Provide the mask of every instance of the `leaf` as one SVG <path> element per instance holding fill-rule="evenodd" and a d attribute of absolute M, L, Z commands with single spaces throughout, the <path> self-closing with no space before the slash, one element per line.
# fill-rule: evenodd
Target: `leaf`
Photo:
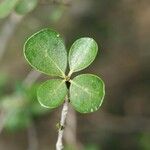
<path fill-rule="evenodd" d="M 70 70 L 71 74 L 72 72 L 76 72 L 81 70 L 85 68 L 91 64 L 95 58 L 97 54 L 98 48 L 98 46 L 94 39 L 86 37 L 85 38 L 81 38 L 75 41 L 71 47 L 70 49 L 69 56 L 69 62 Z"/>
<path fill-rule="evenodd" d="M 53 80 L 49 80 L 45 82 L 38 88 L 37 92 L 37 96 L 38 100 L 42 106 L 49 108 L 55 108 L 61 105 L 64 101 L 65 97 L 67 93 L 67 88 L 65 84 L 65 81 L 60 79 L 51 79 Z"/>
<path fill-rule="evenodd" d="M 32 119 L 30 115 L 28 114 L 27 110 L 23 109 L 24 110 L 15 110 L 14 108 L 14 110 L 7 112 L 6 116 L 5 117 L 5 126 L 4 126 L 6 130 L 11 132 L 26 128 L 30 125 L 32 120 L 30 119 Z"/>
<path fill-rule="evenodd" d="M 57 32 L 54 31 L 50 29 L 44 29 L 40 31 L 31 36 L 26 42 L 24 46 L 24 54 L 26 59 L 28 60 L 29 64 L 37 70 L 49 75 L 54 76 L 66 77 L 65 76 L 64 72 L 65 73 L 67 65 L 67 53 L 62 39 Z"/>
<path fill-rule="evenodd" d="M 30 12 L 37 6 L 38 2 L 38 0 L 20 0 L 16 7 L 16 9 L 15 9 L 17 13 L 22 14 L 20 15 L 24 15 Z"/>
<path fill-rule="evenodd" d="M 14 8 L 17 4 L 19 0 L 3 0 L 0 4 L 0 19 L 7 17 L 13 10 Z"/>
<path fill-rule="evenodd" d="M 70 99 L 71 103 L 75 109 L 81 113 L 88 113 L 93 112 L 97 110 L 98 110 L 101 105 L 102 104 L 105 93 L 105 89 L 104 82 L 97 76 L 90 74 L 83 74 L 76 77 L 72 80 L 71 79 L 70 94 Z"/>

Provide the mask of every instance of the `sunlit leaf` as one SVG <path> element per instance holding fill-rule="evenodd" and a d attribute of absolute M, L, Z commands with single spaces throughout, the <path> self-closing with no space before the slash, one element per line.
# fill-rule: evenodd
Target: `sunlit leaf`
<path fill-rule="evenodd" d="M 45 82 L 38 88 L 37 93 L 37 97 L 41 105 L 48 108 L 55 108 L 61 105 L 64 101 L 65 97 L 67 93 L 67 88 L 64 80 L 58 79 L 51 79 L 53 80 L 49 80 Z"/>
<path fill-rule="evenodd" d="M 58 33 L 52 30 L 48 29 L 44 29 L 40 31 L 31 36 L 26 42 L 24 46 L 24 54 L 30 65 L 36 69 L 46 74 L 53 76 L 58 76 L 63 77 L 65 76 L 64 72 L 65 73 L 67 65 L 67 53 L 65 48 L 64 43 L 62 39 Z"/>
<path fill-rule="evenodd" d="M 85 68 L 91 64 L 95 58 L 97 54 L 98 48 L 98 46 L 94 39 L 86 37 L 85 38 L 81 38 L 75 41 L 71 47 L 69 54 L 69 61 L 70 71 L 72 72 L 76 72 L 81 70 Z"/>
<path fill-rule="evenodd" d="M 83 74 L 76 77 L 72 80 L 71 79 L 70 94 L 70 99 L 71 103 L 76 110 L 82 113 L 88 113 L 93 112 L 97 110 L 98 110 L 101 105 L 102 104 L 105 93 L 105 91 L 104 82 L 98 77 L 94 75 L 88 74 Z"/>

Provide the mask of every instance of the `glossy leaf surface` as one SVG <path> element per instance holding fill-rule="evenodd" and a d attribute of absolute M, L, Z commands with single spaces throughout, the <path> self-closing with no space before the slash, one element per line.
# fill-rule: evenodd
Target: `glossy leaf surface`
<path fill-rule="evenodd" d="M 45 82 L 38 88 L 37 92 L 37 96 L 38 100 L 42 106 L 53 109 L 54 108 L 58 107 L 59 106 L 63 103 L 67 93 L 67 88 L 64 80 L 58 79 L 51 79 L 53 80 L 49 80 Z"/>
<path fill-rule="evenodd" d="M 94 75 L 88 74 L 83 74 L 76 77 L 71 81 L 70 94 L 70 99 L 71 103 L 75 109 L 81 113 L 88 113 L 93 112 L 97 110 L 98 110 L 101 105 L 102 104 L 105 93 L 105 87 L 103 81 L 98 77 Z"/>
<path fill-rule="evenodd" d="M 95 58 L 97 54 L 98 48 L 98 46 L 94 39 L 86 37 L 85 38 L 81 38 L 75 41 L 71 47 L 70 49 L 69 56 L 69 64 L 71 72 L 76 72 L 81 70 L 87 67 L 92 63 Z"/>
<path fill-rule="evenodd" d="M 52 30 L 48 29 L 44 29 L 36 33 L 29 38 L 26 42 L 24 46 L 24 54 L 30 65 L 36 69 L 46 74 L 53 76 L 58 76 L 63 77 L 66 75 L 64 74 L 67 66 L 67 53 L 65 48 L 64 43 L 62 39 L 58 33 Z"/>

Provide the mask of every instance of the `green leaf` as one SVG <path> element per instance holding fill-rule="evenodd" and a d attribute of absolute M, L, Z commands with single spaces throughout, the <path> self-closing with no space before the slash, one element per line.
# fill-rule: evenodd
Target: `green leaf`
<path fill-rule="evenodd" d="M 79 71 L 85 68 L 91 64 L 95 58 L 97 54 L 98 48 L 98 46 L 94 39 L 86 37 L 85 38 L 81 38 L 75 41 L 71 47 L 69 54 L 69 61 L 70 71 L 71 73 Z"/>
<path fill-rule="evenodd" d="M 22 14 L 20 15 L 24 15 L 30 12 L 37 6 L 38 2 L 38 0 L 20 0 L 16 7 L 16 9 L 15 9 L 17 13 Z"/>
<path fill-rule="evenodd" d="M 58 33 L 50 29 L 44 29 L 40 31 L 31 36 L 26 42 L 24 46 L 24 53 L 25 57 L 28 61 L 30 65 L 39 71 L 52 76 L 56 76 L 65 77 L 65 73 L 67 65 L 67 53 L 65 48 L 64 43 L 62 39 Z"/>
<path fill-rule="evenodd" d="M 75 109 L 81 113 L 88 113 L 93 112 L 97 110 L 98 110 L 101 105 L 102 104 L 105 93 L 105 89 L 104 82 L 97 76 L 90 74 L 83 74 L 76 77 L 72 80 L 71 79 L 70 94 L 70 99 L 71 103 Z"/>
<path fill-rule="evenodd" d="M 15 110 L 15 109 L 12 111 L 7 112 L 5 120 L 5 126 L 4 126 L 7 131 L 12 131 L 10 132 L 16 131 L 20 129 L 23 129 L 27 127 L 31 124 L 31 118 L 27 111 L 25 109 L 23 110 Z"/>
<path fill-rule="evenodd" d="M 49 80 L 45 82 L 38 88 L 37 92 L 37 96 L 38 100 L 42 106 L 49 108 L 55 108 L 61 105 L 64 101 L 65 97 L 67 93 L 67 88 L 64 80 L 58 79 L 51 79 L 53 80 Z"/>
<path fill-rule="evenodd" d="M 0 19 L 7 17 L 13 10 L 14 8 L 17 4 L 19 0 L 3 0 L 0 4 Z"/>

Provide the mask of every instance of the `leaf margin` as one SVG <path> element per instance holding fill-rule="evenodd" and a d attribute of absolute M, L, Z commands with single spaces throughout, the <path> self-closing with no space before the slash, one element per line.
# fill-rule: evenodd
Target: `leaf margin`
<path fill-rule="evenodd" d="M 104 81 L 98 76 L 94 74 L 88 73 L 83 73 L 85 74 L 80 74 L 75 77 L 71 80 L 70 79 L 71 86 L 70 84 L 70 88 L 68 92 L 69 92 L 69 100 L 70 98 L 71 93 L 70 92 L 72 84 L 75 84 L 73 83 L 77 84 L 73 81 L 73 80 L 79 76 L 84 75 L 90 75 L 95 77 L 99 79 L 102 83 L 103 87 L 103 92 L 102 90 L 103 94 L 103 98 L 102 96 L 101 101 L 98 107 L 97 106 L 97 110 L 94 110 L 90 112 L 81 112 L 75 108 L 75 105 L 74 107 L 72 103 L 70 99 L 70 102 L 71 104 L 74 109 L 78 112 L 84 114 L 88 114 L 98 111 L 101 106 L 103 103 L 105 96 L 106 92 L 105 91 L 106 87 Z"/>
<path fill-rule="evenodd" d="M 64 101 L 66 96 L 65 96 L 63 100 L 62 99 L 62 103 L 58 104 L 60 105 L 56 107 L 53 107 L 47 106 L 42 103 L 41 102 L 38 97 L 38 92 L 39 90 L 46 82 L 54 80 L 62 80 L 62 81 L 56 89 L 58 89 L 64 82 L 65 84 L 65 80 L 59 79 L 49 79 L 51 80 L 46 80 L 46 81 L 41 83 L 41 84 L 37 89 L 37 93 L 36 91 L 37 95 L 37 99 L 41 106 L 45 108 L 52 109 L 54 109 L 60 106 L 64 103 L 63 102 Z M 67 86 L 66 89 L 66 94 L 67 96 L 68 91 Z"/>
<path fill-rule="evenodd" d="M 40 70 L 31 64 L 26 56 L 25 51 L 25 47 L 28 41 L 33 37 L 43 31 L 49 30 L 54 32 L 58 33 L 59 36 L 60 34 L 58 32 L 50 28 L 44 28 L 34 33 L 26 39 L 26 40 L 23 46 L 23 54 L 26 60 L 30 65 L 30 66 L 41 73 L 45 74 L 49 76 L 56 77 L 56 76 L 57 75 L 53 74 L 45 73 L 45 72 Z M 65 78 L 65 71 L 64 73 L 61 69 L 62 76 L 58 75 L 57 76 L 62 78 Z M 67 62 L 65 70 L 66 71 L 68 63 L 68 62 Z M 68 59 L 66 60 L 68 61 Z"/>
<path fill-rule="evenodd" d="M 98 45 L 95 39 L 90 37 L 82 37 L 74 41 L 69 50 L 68 58 L 68 62 L 70 71 L 69 72 L 69 76 L 71 76 L 71 74 L 79 71 L 83 70 L 91 65 L 94 61 L 98 53 L 99 46 Z M 70 57 L 72 49 L 72 48 L 76 43 L 78 41 L 82 39 L 86 39 L 84 38 L 93 40 L 96 46 L 96 50 L 95 57 L 92 59 L 91 60 L 88 65 L 87 64 L 84 68 L 83 66 L 82 68 L 75 71 L 72 69 L 71 68 L 71 64 L 70 63 L 71 57 Z"/>

